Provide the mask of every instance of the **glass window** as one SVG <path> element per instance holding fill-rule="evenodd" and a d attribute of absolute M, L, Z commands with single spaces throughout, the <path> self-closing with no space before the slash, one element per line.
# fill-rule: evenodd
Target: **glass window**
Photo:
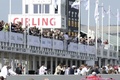
<path fill-rule="evenodd" d="M 28 5 L 25 5 L 25 13 L 28 13 Z"/>
<path fill-rule="evenodd" d="M 34 13 L 38 13 L 38 5 L 36 4 L 33 5 L 34 9 L 33 7 L 34 10 Z"/>
<path fill-rule="evenodd" d="M 44 13 L 44 6 L 45 5 L 41 4 L 39 6 L 39 13 Z"/>
<path fill-rule="evenodd" d="M 74 27 L 74 21 L 72 21 L 72 27 Z"/>
<path fill-rule="evenodd" d="M 45 13 L 49 13 L 49 4 L 45 4 Z"/>
<path fill-rule="evenodd" d="M 68 22 L 68 26 L 72 26 L 70 24 L 70 19 Z"/>

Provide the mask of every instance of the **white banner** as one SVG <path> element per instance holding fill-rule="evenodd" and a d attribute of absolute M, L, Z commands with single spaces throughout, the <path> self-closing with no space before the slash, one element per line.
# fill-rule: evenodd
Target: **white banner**
<path fill-rule="evenodd" d="M 39 47 L 40 45 L 40 41 L 39 37 L 35 36 L 28 35 L 27 38 L 27 44 L 30 46 L 35 46 Z"/>
<path fill-rule="evenodd" d="M 86 46 L 87 45 L 79 44 L 78 48 L 79 50 L 79 52 L 86 53 L 86 48 L 85 50 Z"/>
<path fill-rule="evenodd" d="M 68 46 L 68 51 L 70 51 L 79 52 L 77 51 L 84 53 L 92 54 L 96 54 L 96 51 L 95 46 L 92 46 L 80 44 L 79 45 L 76 43 L 71 42 Z M 78 51 L 78 49 L 79 49 L 79 50 Z"/>
<path fill-rule="evenodd" d="M 23 44 L 24 40 L 23 38 L 23 34 L 11 32 L 9 32 L 10 36 L 9 34 L 10 40 L 11 43 Z"/>
<path fill-rule="evenodd" d="M 78 52 L 78 44 L 71 42 L 68 46 L 68 51 L 71 51 Z"/>
<path fill-rule="evenodd" d="M 8 35 L 9 33 L 8 32 L 0 31 L 0 41 L 4 42 L 8 42 Z"/>
<path fill-rule="evenodd" d="M 58 40 L 54 40 L 54 49 L 64 50 L 63 49 L 63 41 Z"/>
<path fill-rule="evenodd" d="M 52 48 L 52 39 L 47 38 L 43 38 L 41 39 L 42 43 L 42 47 L 47 48 Z"/>

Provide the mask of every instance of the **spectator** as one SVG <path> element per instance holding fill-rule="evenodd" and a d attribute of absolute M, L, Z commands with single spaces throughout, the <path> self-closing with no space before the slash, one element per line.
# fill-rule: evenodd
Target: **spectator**
<path fill-rule="evenodd" d="M 22 67 L 20 63 L 17 63 L 17 67 L 15 72 L 18 74 L 22 74 Z"/>

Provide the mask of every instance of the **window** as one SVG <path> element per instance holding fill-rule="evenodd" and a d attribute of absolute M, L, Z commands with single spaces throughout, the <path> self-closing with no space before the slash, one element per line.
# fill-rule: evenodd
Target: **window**
<path fill-rule="evenodd" d="M 34 13 L 38 13 L 38 5 L 36 4 L 34 4 L 33 8 L 34 6 Z"/>
<path fill-rule="evenodd" d="M 69 19 L 68 24 L 68 26 L 72 26 L 70 24 L 71 21 Z"/>
<path fill-rule="evenodd" d="M 77 21 L 75 21 L 75 27 L 77 27 Z"/>
<path fill-rule="evenodd" d="M 25 13 L 28 13 L 28 5 L 25 5 Z"/>
<path fill-rule="evenodd" d="M 44 6 L 45 5 L 41 4 L 39 6 L 39 13 L 44 13 Z"/>
<path fill-rule="evenodd" d="M 45 13 L 49 13 L 49 5 L 47 4 L 45 4 Z"/>

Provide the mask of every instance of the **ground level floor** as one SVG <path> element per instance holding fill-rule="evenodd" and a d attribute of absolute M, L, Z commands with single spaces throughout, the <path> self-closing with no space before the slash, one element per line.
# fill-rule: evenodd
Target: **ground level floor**
<path fill-rule="evenodd" d="M 27 54 L 13 53 L 0 52 L 0 69 L 1 69 L 3 65 L 7 62 L 11 63 L 11 66 L 14 71 L 16 67 L 17 62 L 18 63 L 21 63 L 24 68 L 25 66 L 25 72 L 28 72 L 28 70 L 33 70 L 37 71 L 39 69 L 39 65 L 40 67 L 42 63 L 44 63 L 46 67 L 50 70 L 50 73 L 54 73 L 55 69 L 55 68 L 59 63 L 63 63 L 64 65 L 73 66 L 71 65 L 76 65 L 78 68 L 81 64 L 85 64 L 87 62 L 84 60 L 78 60 L 63 58 L 52 57 L 46 56 L 30 55 Z M 110 59 L 112 60 L 106 59 L 98 58 L 98 62 L 97 60 L 96 63 L 97 65 L 98 63 L 99 67 L 103 65 L 110 64 L 116 65 L 117 64 L 117 60 Z"/>

